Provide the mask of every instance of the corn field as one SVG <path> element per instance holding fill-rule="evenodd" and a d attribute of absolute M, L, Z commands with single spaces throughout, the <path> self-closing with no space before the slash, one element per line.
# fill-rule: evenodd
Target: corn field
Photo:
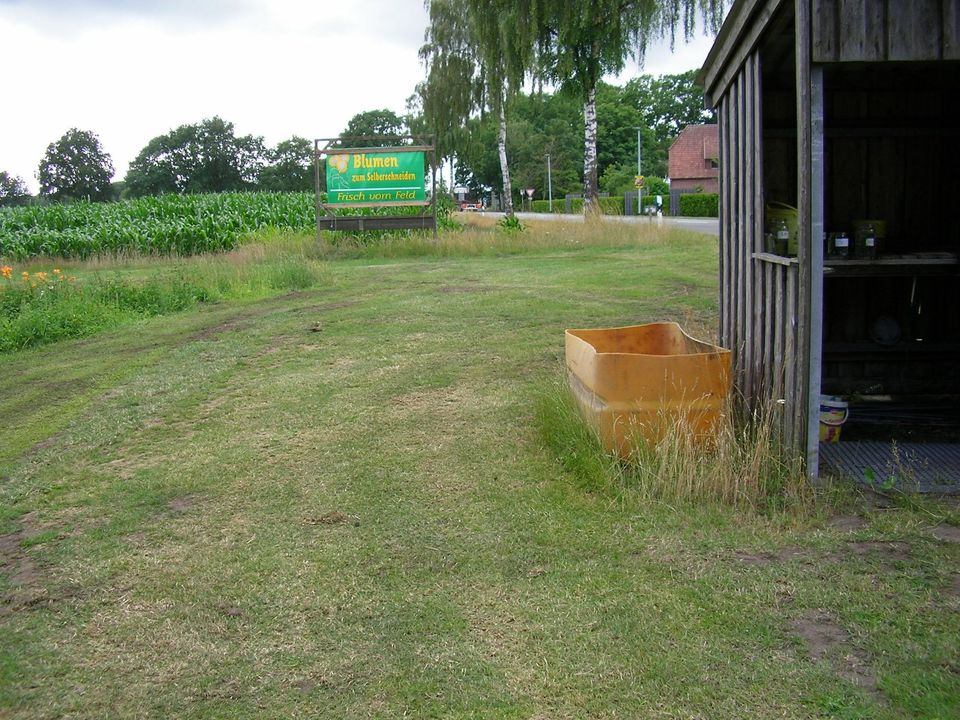
<path fill-rule="evenodd" d="M 77 258 L 124 253 L 189 255 L 228 250 L 236 246 L 244 235 L 269 227 L 311 232 L 315 227 L 313 193 L 223 193 L 202 195 L 167 195 L 114 203 L 75 202 L 70 204 L 33 206 L 0 210 L 0 257 L 22 260 L 34 256 Z"/>

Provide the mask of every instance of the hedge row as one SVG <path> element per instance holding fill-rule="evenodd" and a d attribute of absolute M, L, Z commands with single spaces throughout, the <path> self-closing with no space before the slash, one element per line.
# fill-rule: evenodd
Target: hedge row
<path fill-rule="evenodd" d="M 687 193 L 680 196 L 680 215 L 691 217 L 718 217 L 719 213 L 718 197 L 718 193 Z"/>
<path fill-rule="evenodd" d="M 565 203 L 563 199 L 554 199 L 552 202 L 552 212 L 550 208 L 550 200 L 535 200 L 530 203 L 531 211 L 537 213 L 546 213 L 561 214 L 565 212 Z"/>
<path fill-rule="evenodd" d="M 718 193 L 688 193 L 680 195 L 680 215 L 691 217 L 718 217 Z M 603 214 L 612 215 L 623 215 L 625 205 L 623 196 L 599 198 L 600 206 Z M 536 200 L 528 205 L 533 213 L 549 213 L 549 200 Z M 583 199 L 575 198 L 570 200 L 570 213 L 579 214 L 583 212 Z M 552 213 L 557 214 L 566 212 L 564 199 L 554 199 Z M 648 208 L 656 205 L 656 196 L 652 195 L 643 196 L 643 208 Z M 663 210 L 666 214 L 669 210 L 670 198 L 662 195 L 663 201 Z"/>
<path fill-rule="evenodd" d="M 621 195 L 614 197 L 600 197 L 599 201 L 601 212 L 607 215 L 624 215 L 624 199 Z M 532 212 L 541 213 L 549 213 L 549 200 L 536 200 L 529 204 Z M 571 198 L 570 203 L 570 214 L 579 214 L 583 213 L 583 198 Z M 561 214 L 566 212 L 566 203 L 564 199 L 554 199 L 552 213 Z"/>

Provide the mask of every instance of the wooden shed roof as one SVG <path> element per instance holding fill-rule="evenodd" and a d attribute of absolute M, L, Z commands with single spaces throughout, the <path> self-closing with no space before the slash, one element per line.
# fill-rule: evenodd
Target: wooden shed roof
<path fill-rule="evenodd" d="M 798 4 L 810 14 L 810 62 L 815 63 L 837 63 L 960 60 L 960 0 L 801 0 Z M 780 16 L 787 26 L 797 4 L 792 0 L 735 0 L 697 78 L 698 83 L 703 86 L 708 105 L 715 106 L 749 55 L 771 30 L 771 23 Z"/>
<path fill-rule="evenodd" d="M 697 78 L 697 83 L 704 88 L 707 104 L 712 107 L 716 106 L 718 100 L 724 93 L 746 59 L 756 46 L 764 30 L 785 0 L 736 0 L 726 18 Z"/>

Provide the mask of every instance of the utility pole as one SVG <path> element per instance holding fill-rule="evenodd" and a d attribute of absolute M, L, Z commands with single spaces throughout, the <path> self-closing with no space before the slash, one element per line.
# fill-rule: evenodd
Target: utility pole
<path fill-rule="evenodd" d="M 547 161 L 548 179 L 548 204 L 549 212 L 552 213 L 552 185 L 551 162 L 551 157 L 549 153 L 546 156 Z"/>

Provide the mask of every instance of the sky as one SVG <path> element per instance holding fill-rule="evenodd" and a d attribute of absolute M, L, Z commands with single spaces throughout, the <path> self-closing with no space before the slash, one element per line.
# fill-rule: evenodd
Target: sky
<path fill-rule="evenodd" d="M 129 164 L 152 138 L 216 115 L 234 124 L 237 135 L 262 135 L 269 147 L 296 134 L 310 139 L 337 136 L 354 114 L 383 107 L 403 115 L 406 101 L 425 74 L 418 57 L 428 19 L 422 0 L 75 0 L 0 0 L 0 40 L 6 67 L 0 86 L 4 102 L 0 117 L 0 169 L 21 177 L 34 194 L 38 188 L 35 174 L 48 146 L 73 127 L 95 133 L 116 167 L 115 181 L 123 179 Z M 701 66 L 713 40 L 698 33 L 688 45 L 678 38 L 673 55 L 666 43 L 649 48 L 642 72 L 656 75 L 681 72 Z M 633 63 L 614 82 L 621 84 L 642 71 Z"/>

